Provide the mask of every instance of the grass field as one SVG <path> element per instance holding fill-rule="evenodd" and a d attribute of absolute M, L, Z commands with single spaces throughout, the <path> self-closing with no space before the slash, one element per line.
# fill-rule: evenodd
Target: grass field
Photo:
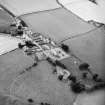
<path fill-rule="evenodd" d="M 54 39 L 54 41 L 58 42 L 64 39 L 65 38 L 67 38 L 71 36 L 75 36 L 75 35 L 89 31 L 95 28 L 95 27 L 85 22 L 79 18 L 75 15 L 62 8 L 61 8 L 54 10 L 50 11 L 46 11 L 33 14 L 27 15 L 21 17 L 27 24 L 33 32 L 40 32 L 44 34 L 44 35 L 49 37 L 53 39 Z"/>
<path fill-rule="evenodd" d="M 26 102 L 26 99 L 29 98 L 33 98 L 35 102 L 36 103 L 45 102 L 52 103 L 50 104 L 57 105 L 72 105 L 72 104 L 75 99 L 77 104 L 78 102 L 80 105 L 84 105 L 85 101 L 86 102 L 88 103 L 86 105 L 90 102 L 92 102 L 88 105 L 97 105 L 94 103 L 97 102 L 92 100 L 98 100 L 98 105 L 104 105 L 103 102 L 104 102 L 103 100 L 105 93 L 104 95 L 104 90 L 97 92 L 89 94 L 85 94 L 87 93 L 77 95 L 72 92 L 68 86 L 68 85 L 58 80 L 56 75 L 52 74 L 52 66 L 46 61 L 42 61 L 37 65 L 39 66 L 34 67 L 29 71 L 28 71 L 20 76 L 19 76 L 22 71 L 23 70 L 33 64 L 33 60 L 29 57 L 27 57 L 21 50 L 17 50 L 2 56 L 0 56 L 0 92 L 3 92 L 3 94 L 11 95 L 17 97 L 20 101 L 21 99 L 20 104 L 24 105 L 24 102 Z M 2 99 L 1 103 L 3 101 L 3 97 L 1 93 L 0 99 Z M 76 97 L 78 97 L 77 99 L 76 101 Z M 19 77 L 18 78 L 18 79 L 15 78 Z M 16 80 L 15 81 L 15 82 L 12 81 Z M 11 91 L 11 92 L 9 91 L 10 89 Z M 11 86 L 11 90 L 10 88 Z M 35 105 L 37 104 L 33 104 Z"/>
<path fill-rule="evenodd" d="M 92 20 L 96 21 L 100 23 L 104 23 L 105 25 L 105 13 L 102 11 L 105 9 L 104 4 L 105 6 L 105 1 L 101 0 L 94 0 L 97 2 L 95 3 L 94 3 L 90 0 L 69 0 L 71 1 L 67 0 L 58 0 L 60 4 L 62 4 L 68 11 L 72 11 L 73 13 L 81 18 L 86 21 L 88 21 Z"/>
<path fill-rule="evenodd" d="M 15 50 L 17 51 L 14 51 L 10 53 L 0 56 L 0 91 L 6 90 L 8 90 L 4 88 L 8 88 L 11 84 L 14 78 L 16 78 L 16 75 L 18 75 L 18 73 L 25 69 L 25 68 L 29 66 L 33 63 L 32 59 L 26 56 L 25 56 L 23 52 L 19 50 Z"/>
<path fill-rule="evenodd" d="M 40 12 L 36 14 L 32 14 L 28 15 L 22 17 L 32 30 L 34 32 L 41 32 L 46 36 L 50 37 L 56 41 L 57 43 L 65 39 L 67 39 L 67 40 L 63 42 L 68 45 L 76 56 L 77 56 L 82 60 L 89 63 L 93 71 L 99 73 L 104 79 L 104 73 L 105 75 L 104 69 L 105 65 L 104 64 L 105 61 L 104 56 L 104 40 L 105 40 L 104 36 L 105 32 L 104 28 L 100 28 L 98 29 L 95 27 L 87 23 L 79 18 L 71 12 L 66 10 L 67 9 L 61 8 L 59 9 L 58 9 L 51 11 Z M 78 38 L 73 38 L 69 39 L 71 36 L 74 37 L 76 36 Z M 69 59 L 65 62 L 67 63 L 67 61 L 69 66 L 69 60 L 71 59 Z M 82 33 L 85 33 L 80 36 L 78 35 Z"/>
<path fill-rule="evenodd" d="M 45 61 L 41 61 L 38 66 L 34 68 L 32 68 L 32 71 L 22 75 L 13 85 L 11 90 L 11 94 L 21 97 L 24 99 L 32 97 L 37 103 L 43 101 L 43 102 L 47 102 L 51 103 L 55 105 L 59 105 L 64 104 L 68 105 L 73 102 L 74 98 L 75 98 L 75 94 L 73 94 L 69 87 L 65 84 L 57 80 L 57 79 L 56 75 L 53 75 L 52 72 L 52 68 L 50 64 Z M 16 51 L 10 53 L 2 56 L 0 56 L 0 68 L 1 66 L 0 73 L 0 91 L 4 91 L 5 94 L 5 91 L 8 95 L 10 86 L 11 85 L 14 79 L 18 76 L 20 72 L 29 66 L 32 65 L 33 61 L 32 62 L 31 58 L 26 57 L 20 50 L 16 50 Z"/>
<path fill-rule="evenodd" d="M 10 94 L 17 96 L 22 99 L 30 98 L 30 97 L 34 99 L 36 103 L 42 102 L 47 102 L 56 105 L 72 105 L 72 103 L 76 98 L 77 95 L 74 94 L 67 85 L 57 80 L 57 76 L 52 74 L 52 68 L 50 64 L 45 61 L 40 62 L 37 67 L 33 67 L 30 71 L 25 73 L 13 83 L 13 82 L 20 74 L 23 70 L 33 64 L 33 60 L 29 57 L 26 56 L 23 51 L 22 51 L 18 49 L 5 55 L 0 56 L 0 91 L 4 93 L 5 94 Z M 26 15 L 22 17 L 33 31 L 36 32 L 41 32 L 46 35 L 50 37 L 56 41 L 60 41 L 64 39 L 65 38 L 69 37 L 72 35 L 76 36 L 75 35 L 89 31 L 95 28 L 94 26 L 90 25 L 77 17 L 71 13 L 62 8 L 57 10 L 42 12 L 38 13 L 27 16 Z M 77 38 L 75 39 L 65 41 L 65 43 L 69 45 L 71 49 L 78 57 L 84 61 L 89 62 L 94 71 L 94 72 L 98 72 L 104 79 L 104 73 L 105 75 L 104 68 L 104 63 L 105 59 L 104 58 L 104 29 L 100 29 L 98 30 L 93 32 Z M 81 98 L 76 100 L 80 100 L 79 105 L 84 105 L 85 99 L 87 103 L 90 102 L 93 104 L 91 105 L 97 105 L 93 103 L 89 100 L 94 99 L 94 103 L 97 98 L 96 96 L 95 99 L 93 94 L 93 98 L 86 94 L 82 96 L 80 96 L 81 94 L 78 96 L 81 97 Z M 3 28 L 1 27 L 6 27 L 10 24 L 11 20 L 8 16 L 2 15 L 0 14 L 1 29 Z M 72 65 L 72 62 L 70 62 L 70 59 L 65 59 L 63 62 L 70 68 L 75 69 L 75 74 L 76 72 L 78 76 L 77 68 Z M 104 91 L 101 98 L 104 98 L 105 94 L 104 95 Z M 0 98 L 2 101 L 3 99 L 0 96 Z M 81 101 L 82 100 L 84 96 L 84 100 Z M 87 97 L 91 97 L 89 98 L 87 100 Z M 102 103 L 103 99 L 102 100 L 100 99 Z M 2 103 L 0 103 L 0 105 L 2 105 Z M 95 96 L 97 95 L 98 96 L 96 93 Z"/>
<path fill-rule="evenodd" d="M 75 103 L 77 103 L 74 105 L 104 105 L 105 103 L 105 99 L 104 101 L 105 95 L 105 90 L 101 90 L 90 94 L 83 93 L 85 94 L 79 95 L 78 96 Z"/>
<path fill-rule="evenodd" d="M 94 73 L 98 73 L 100 76 L 101 77 L 105 80 L 105 63 L 104 65 L 105 60 L 105 56 L 104 52 L 105 52 L 104 48 L 105 50 L 104 45 L 105 37 L 104 33 L 105 35 L 105 30 L 103 28 L 99 28 L 101 29 L 98 29 L 83 36 L 76 38 L 64 41 L 64 43 L 68 45 L 74 54 L 82 60 L 82 61 L 87 62 L 89 63 L 91 68 Z M 69 60 L 66 60 L 66 62 L 69 66 Z"/>
<path fill-rule="evenodd" d="M 5 34 L 1 33 L 0 36 L 0 55 L 7 53 L 18 48 L 18 43 L 22 41 L 21 40 L 16 38 L 9 37 L 10 35 L 9 34 Z"/>
<path fill-rule="evenodd" d="M 6 12 L 2 10 L 0 10 L 0 33 L 5 33 L 9 34 L 10 33 L 10 29 L 9 25 L 13 22 L 13 18 Z"/>
<path fill-rule="evenodd" d="M 20 16 L 21 15 L 30 13 L 40 11 L 48 10 L 58 8 L 61 6 L 59 5 L 58 4 L 56 1 L 57 0 L 42 0 L 44 1 L 40 0 L 26 0 L 28 1 L 24 0 L 17 0 L 19 1 L 15 0 L 1 0 L 1 4 L 2 4 L 16 16 Z"/>

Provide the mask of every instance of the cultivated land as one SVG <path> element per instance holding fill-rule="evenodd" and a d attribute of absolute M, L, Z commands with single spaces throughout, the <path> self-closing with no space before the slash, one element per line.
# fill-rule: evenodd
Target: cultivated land
<path fill-rule="evenodd" d="M 102 11 L 105 10 L 105 6 L 103 5 L 105 5 L 105 1 L 101 0 L 58 0 L 59 4 L 63 5 L 68 11 L 71 11 L 78 16 L 84 20 L 87 21 L 93 20 L 98 22 L 101 23 L 105 23 L 105 13 Z M 96 3 L 93 2 L 96 1 Z"/>
<path fill-rule="evenodd" d="M 105 95 L 105 90 L 99 90 L 101 91 L 94 92 L 90 94 L 86 94 L 86 93 L 78 95 L 77 99 L 76 97 L 76 103 L 78 103 L 73 105 L 104 105 L 105 103 L 105 99 L 104 101 Z"/>
<path fill-rule="evenodd" d="M 104 52 L 104 35 L 105 33 L 104 28 L 99 28 L 99 29 L 87 23 L 79 18 L 75 15 L 71 13 L 72 12 L 66 10 L 62 8 L 47 12 L 40 12 L 36 14 L 31 14 L 26 16 L 20 17 L 25 20 L 25 21 L 29 26 L 32 30 L 34 32 L 41 32 L 46 36 L 50 37 L 56 41 L 57 42 L 59 42 L 65 39 L 67 40 L 63 42 L 66 44 L 67 44 L 75 55 L 85 62 L 87 62 L 90 64 L 93 71 L 94 72 L 98 72 L 104 79 Z M 68 61 L 69 68 L 71 69 L 69 64 L 69 60 L 71 59 L 67 58 L 69 59 L 65 61 L 66 65 Z M 76 38 L 73 38 L 69 39 L 71 36 Z M 85 33 L 83 34 L 81 36 L 81 33 Z"/>
<path fill-rule="evenodd" d="M 2 10 L 0 10 L 0 33 L 5 33 L 9 34 L 10 33 L 10 29 L 9 25 L 13 22 L 13 18 L 6 12 Z"/>
<path fill-rule="evenodd" d="M 21 40 L 16 38 L 10 37 L 10 35 L 9 34 L 5 34 L 1 33 L 0 36 L 0 55 L 4 54 L 16 49 L 17 47 L 18 49 L 18 43 L 22 41 Z"/>
<path fill-rule="evenodd" d="M 63 8 L 60 8 L 55 10 L 49 11 L 40 12 L 36 14 L 35 13 L 33 14 L 22 16 L 21 18 L 26 22 L 30 29 L 32 29 L 33 32 L 40 32 L 44 34 L 44 35 L 49 37 L 53 39 L 54 39 L 54 41 L 58 42 L 64 39 L 65 38 L 67 38 L 71 36 L 75 36 L 75 35 L 89 31 L 95 28 L 94 26 L 87 23 L 79 18 L 75 15 Z"/>
<path fill-rule="evenodd" d="M 73 93 L 70 89 L 67 84 L 63 83 L 58 80 L 56 75 L 52 74 L 52 67 L 47 61 L 43 61 L 39 62 L 38 66 L 34 67 L 28 71 L 22 74 L 22 71 L 26 68 L 33 64 L 33 60 L 29 57 L 26 56 L 23 51 L 19 50 L 15 50 L 17 51 L 14 51 L 5 55 L 0 56 L 0 90 L 3 94 L 7 95 L 6 94 L 11 96 L 12 95 L 16 97 L 20 100 L 20 104 L 23 105 L 26 101 L 27 98 L 33 98 L 35 102 L 35 104 L 33 105 L 38 105 L 36 104 L 42 102 L 47 102 L 56 105 L 72 105 L 72 102 L 78 97 L 76 101 L 79 105 L 84 105 L 84 104 L 86 100 L 86 105 L 91 101 L 91 103 L 89 104 L 95 105 L 96 101 L 98 100 L 98 104 L 96 105 L 103 105 L 104 101 L 103 100 L 105 95 L 104 92 L 105 92 L 104 90 L 96 92 L 89 94 L 85 94 L 87 93 L 77 95 Z M 2 98 L 3 103 L 5 102 L 6 98 L 4 97 L 3 99 L 2 93 L 0 99 Z M 14 99 L 16 98 L 12 98 L 10 99 Z M 19 77 L 18 78 L 18 79 L 15 78 Z M 70 63 L 69 65 L 71 65 Z"/>
<path fill-rule="evenodd" d="M 105 75 L 104 77 L 105 73 L 104 71 L 105 69 L 105 63 L 104 65 L 105 59 L 105 53 L 104 55 L 105 49 L 104 51 L 105 47 L 104 49 L 105 34 L 104 36 L 105 32 L 104 28 L 99 28 L 101 29 L 98 29 L 92 32 L 85 34 L 83 35 L 85 36 L 78 37 L 73 39 L 69 39 L 63 42 L 68 45 L 69 45 L 69 46 L 74 54 L 82 60 L 89 63 L 91 68 L 93 69 L 91 70 L 95 73 L 98 73 L 100 76 L 101 77 L 105 80 Z M 68 58 L 67 60 L 63 60 L 63 62 L 64 62 L 68 65 L 69 65 L 69 61 L 70 62 Z"/>
<path fill-rule="evenodd" d="M 44 102 L 48 102 L 52 104 L 59 105 L 72 105 L 72 103 L 76 98 L 77 95 L 74 94 L 67 85 L 57 80 L 57 76 L 52 74 L 52 68 L 50 64 L 45 61 L 40 62 L 37 67 L 32 68 L 31 71 L 25 73 L 21 72 L 26 68 L 33 64 L 33 60 L 29 57 L 26 56 L 23 51 L 22 51 L 18 49 L 5 55 L 0 56 L 0 91 L 4 94 L 8 94 L 14 95 L 20 99 L 21 97 L 21 103 L 20 101 L 19 105 L 27 105 L 26 103 L 22 103 L 23 100 L 29 97 L 32 97 L 35 101 L 35 103 Z M 88 24 L 81 20 L 74 17 L 75 15 L 71 14 L 63 9 L 57 9 L 58 11 L 54 10 L 49 12 L 35 14 L 35 16 L 31 18 L 27 18 L 26 21 L 30 27 L 35 32 L 41 32 L 46 35 L 46 34 L 56 40 L 56 36 L 57 37 L 57 41 L 60 40 L 64 39 L 64 36 L 67 37 L 72 34 L 74 35 L 79 33 L 86 32 L 90 30 L 96 28 L 93 26 Z M 92 67 L 95 67 L 94 71 L 99 73 L 100 75 L 105 73 L 104 70 L 104 56 L 103 52 L 104 52 L 102 47 L 104 42 L 104 30 L 99 29 L 99 30 L 92 33 L 87 34 L 81 37 L 79 37 L 75 39 L 65 41 L 70 47 L 74 54 L 76 54 L 81 59 L 90 63 Z M 88 94 L 81 94 L 77 97 L 77 101 L 78 105 L 85 105 L 83 104 L 90 105 L 96 105 L 96 101 L 98 100 L 98 105 L 104 105 L 105 90 L 104 90 L 94 93 Z M 65 62 L 68 66 L 68 67 L 73 68 L 76 74 L 78 74 L 77 68 L 72 65 L 72 63 L 68 62 L 71 60 L 68 58 L 61 62 Z M 1 103 L 4 99 L 6 102 L 6 98 L 3 97 L 1 93 L 0 94 L 0 105 L 5 105 L 5 102 Z M 15 80 L 18 76 L 21 77 L 16 80 Z M 103 69 L 97 69 L 99 67 Z M 43 15 L 43 14 L 47 14 L 48 15 Z M 23 74 L 20 76 L 18 75 Z M 89 47 L 92 46 L 91 48 Z"/>
<path fill-rule="evenodd" d="M 7 54 L 0 56 L 0 91 L 6 90 L 8 90 L 4 88 L 8 88 L 19 73 L 27 67 L 29 67 L 33 62 L 31 58 L 26 56 L 22 51 L 18 50 L 11 52 Z"/>
<path fill-rule="evenodd" d="M 17 0 L 19 1 L 15 0 L 0 0 L 1 4 L 2 4 L 8 9 L 16 16 L 20 16 L 21 15 L 30 13 L 35 12 L 47 10 L 58 8 L 61 6 L 55 1 L 57 0 L 42 0 L 44 1 L 40 0 L 26 0 L 28 1 L 24 0 Z"/>
<path fill-rule="evenodd" d="M 34 68 L 32 68 L 32 71 L 30 71 L 24 74 L 18 78 L 16 82 L 13 83 L 13 82 L 15 79 L 19 74 L 19 73 L 33 63 L 33 62 L 30 58 L 25 56 L 23 52 L 19 50 L 17 50 L 15 51 L 10 53 L 2 56 L 0 56 L 0 68 L 1 66 L 0 75 L 0 88 L 1 92 L 2 90 L 6 92 L 7 94 L 10 93 L 9 90 L 10 87 L 12 87 L 11 90 L 11 94 L 14 95 L 21 97 L 24 99 L 29 98 L 27 97 L 32 97 L 37 103 L 42 101 L 46 102 L 46 101 L 53 104 L 58 105 L 64 104 L 68 105 L 74 101 L 75 96 L 67 85 L 68 84 L 63 83 L 58 80 L 57 79 L 56 75 L 53 75 L 52 72 L 52 66 L 46 61 L 44 61 L 40 62 L 38 66 Z M 12 85 L 12 86 L 9 85 L 13 84 Z"/>

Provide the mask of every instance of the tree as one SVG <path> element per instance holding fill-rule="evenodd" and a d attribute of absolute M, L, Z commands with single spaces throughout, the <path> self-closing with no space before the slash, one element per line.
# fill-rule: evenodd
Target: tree
<path fill-rule="evenodd" d="M 22 48 L 25 46 L 20 43 L 18 43 L 18 48 L 22 49 Z"/>
<path fill-rule="evenodd" d="M 88 70 L 89 68 L 89 64 L 87 63 L 83 63 L 79 65 L 79 70 L 84 71 L 84 70 Z"/>
<path fill-rule="evenodd" d="M 23 31 L 22 30 L 18 30 L 17 33 L 17 35 L 22 36 L 23 35 Z"/>
<path fill-rule="evenodd" d="M 87 74 L 89 73 L 86 72 L 82 74 L 82 76 L 85 80 L 87 78 Z"/>
<path fill-rule="evenodd" d="M 71 88 L 74 93 L 78 93 L 77 94 L 82 92 L 85 91 L 85 85 L 78 82 L 74 83 L 71 83 Z"/>
<path fill-rule="evenodd" d="M 61 82 L 63 79 L 63 75 L 59 75 L 58 78 Z"/>
<path fill-rule="evenodd" d="M 95 0 L 88 0 L 91 2 L 97 5 L 97 1 Z"/>
<path fill-rule="evenodd" d="M 77 81 L 75 76 L 71 76 L 71 75 L 67 78 L 74 83 L 78 82 Z"/>
<path fill-rule="evenodd" d="M 101 78 L 100 79 L 98 74 L 94 74 L 93 76 L 93 80 L 97 82 L 103 82 L 103 80 Z"/>
<path fill-rule="evenodd" d="M 46 59 L 48 62 L 54 66 L 56 66 L 56 64 L 54 60 L 53 60 L 49 57 L 46 58 Z"/>
<path fill-rule="evenodd" d="M 21 19 L 20 24 L 24 27 L 28 27 L 26 23 L 22 20 Z"/>
<path fill-rule="evenodd" d="M 30 98 L 26 100 L 30 103 L 33 103 L 35 101 L 31 98 Z"/>
<path fill-rule="evenodd" d="M 67 45 L 63 44 L 61 44 L 61 48 L 66 52 L 69 53 L 69 47 Z"/>
<path fill-rule="evenodd" d="M 90 70 L 89 65 L 88 63 L 83 63 L 79 65 L 79 70 L 83 71 L 87 71 L 92 75 L 92 79 L 97 82 L 102 82 L 102 80 L 103 79 L 99 78 L 99 75 L 95 73 L 95 74 Z M 85 76 L 85 75 L 84 74 L 84 76 Z"/>
<path fill-rule="evenodd" d="M 25 41 L 25 45 L 30 48 L 31 48 L 36 45 L 31 42 L 33 41 Z"/>
<path fill-rule="evenodd" d="M 57 60 L 55 61 L 56 65 L 57 65 L 64 69 L 68 69 L 67 68 L 64 64 Z"/>
<path fill-rule="evenodd" d="M 49 103 L 45 102 L 46 103 L 42 102 L 41 101 L 40 105 L 51 105 Z"/>
<path fill-rule="evenodd" d="M 105 89 L 105 82 L 103 82 L 98 84 L 97 83 L 94 87 L 93 86 L 94 90 Z"/>
<path fill-rule="evenodd" d="M 82 71 L 88 71 L 93 77 L 93 72 L 91 71 L 89 67 L 91 66 L 87 63 L 83 63 L 79 65 L 79 70 Z"/>

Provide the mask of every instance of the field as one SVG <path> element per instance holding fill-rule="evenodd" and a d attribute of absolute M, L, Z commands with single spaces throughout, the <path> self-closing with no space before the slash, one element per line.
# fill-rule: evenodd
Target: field
<path fill-rule="evenodd" d="M 92 20 L 96 21 L 100 23 L 105 23 L 105 13 L 102 11 L 105 9 L 104 4 L 105 6 L 105 1 L 101 0 L 93 0 L 95 1 L 89 0 L 84 0 L 86 1 L 80 0 L 69 0 L 71 1 L 67 0 L 58 0 L 60 4 L 61 4 L 67 9 L 69 10 L 67 11 L 71 11 L 75 14 L 80 17 L 84 20 L 88 21 Z"/>
<path fill-rule="evenodd" d="M 78 57 L 84 62 L 88 62 L 90 65 L 93 71 L 93 72 L 98 73 L 104 78 L 104 73 L 105 75 L 104 69 L 105 65 L 104 64 L 105 60 L 104 53 L 105 52 L 104 49 L 105 31 L 104 28 L 97 28 L 92 25 L 91 25 L 86 22 L 82 20 L 71 12 L 66 10 L 67 9 L 62 8 L 51 11 L 47 12 L 48 11 L 42 12 L 40 12 L 36 14 L 32 14 L 20 17 L 25 20 L 25 21 L 29 26 L 32 30 L 34 32 L 40 32 L 47 36 L 51 38 L 58 43 L 61 41 L 62 41 L 69 46 L 73 53 Z M 69 60 L 70 59 L 66 60 L 66 65 L 68 61 L 68 66 L 69 64 Z"/>
<path fill-rule="evenodd" d="M 105 35 L 105 30 L 103 28 L 99 28 L 101 29 L 98 29 L 83 36 L 69 40 L 64 41 L 65 44 L 69 45 L 69 46 L 73 53 L 83 61 L 89 63 L 90 65 L 91 70 L 95 73 L 98 73 L 102 79 L 103 78 L 105 81 L 105 63 L 104 65 L 105 59 L 105 53 L 104 55 L 105 50 L 103 49 L 105 49 L 104 45 L 105 37 L 104 33 Z M 69 60 L 66 60 L 66 62 L 69 66 Z"/>
<path fill-rule="evenodd" d="M 44 102 L 48 102 L 55 105 L 59 105 L 64 104 L 68 105 L 73 102 L 73 101 L 75 97 L 75 93 L 74 95 L 68 86 L 68 85 L 63 83 L 58 80 L 57 79 L 56 75 L 53 75 L 52 72 L 52 68 L 50 64 L 45 61 L 40 62 L 38 66 L 34 68 L 33 67 L 31 71 L 25 73 L 13 83 L 13 82 L 19 74 L 23 70 L 31 65 L 32 65 L 33 62 L 31 58 L 26 57 L 22 51 L 18 50 L 15 51 L 10 53 L 2 56 L 0 58 L 0 65 L 1 69 L 0 70 L 0 91 L 5 91 L 3 92 L 8 94 L 10 93 L 18 97 L 22 97 L 24 99 L 22 100 L 32 97 L 37 103 L 42 101 Z M 12 87 L 11 85 L 12 83 Z M 11 90 L 10 88 L 11 86 Z M 12 91 L 9 91 L 10 90 Z"/>
<path fill-rule="evenodd" d="M 99 101 L 98 105 L 104 105 L 103 103 L 101 104 L 99 103 L 103 102 L 103 98 L 105 97 L 104 90 L 101 91 L 100 94 L 96 92 L 96 94 L 85 94 L 81 94 L 78 96 L 71 91 L 67 84 L 60 82 L 55 75 L 52 74 L 52 67 L 47 61 L 43 61 L 38 64 L 38 66 L 31 68 L 30 71 L 24 72 L 23 71 L 27 68 L 33 64 L 33 60 L 29 57 L 26 56 L 23 51 L 22 51 L 18 49 L 16 50 L 11 52 L 4 55 L 0 56 L 0 92 L 2 92 L 5 94 L 12 95 L 22 100 L 26 101 L 27 98 L 33 98 L 35 101 L 35 103 L 43 102 L 47 102 L 56 105 L 72 105 L 73 101 L 78 97 L 76 102 L 80 105 L 84 105 L 86 101 L 88 105 L 96 105 L 95 100 L 99 99 Z M 95 29 L 95 27 L 85 22 L 73 14 L 69 12 L 62 8 L 60 8 L 55 10 L 51 11 L 40 12 L 36 14 L 25 15 L 21 17 L 21 18 L 25 20 L 25 21 L 33 31 L 34 32 L 40 32 L 50 37 L 56 41 L 59 42 L 63 40 L 64 38 L 68 38 L 72 36 L 78 36 L 78 34 L 87 32 L 91 30 Z M 66 40 L 64 43 L 68 44 L 74 54 L 84 61 L 88 62 L 91 66 L 93 71 L 100 74 L 100 76 L 104 78 L 105 71 L 104 70 L 104 60 L 105 62 L 104 55 L 104 35 L 105 31 L 103 27 L 95 31 L 73 39 Z M 4 27 L 8 27 L 10 23 L 7 17 L 4 15 L 5 18 L 0 14 L 1 21 L 0 22 L 1 24 L 0 29 L 4 29 Z M 74 67 L 70 61 L 70 59 L 66 59 L 63 61 L 71 70 L 71 68 L 76 70 L 74 70 L 78 77 L 78 73 L 77 68 Z M 0 98 L 2 101 L 3 99 L 0 96 Z M 80 103 L 77 102 L 80 101 Z M 2 105 L 1 102 L 0 105 Z"/>
<path fill-rule="evenodd" d="M 22 18 L 27 24 L 33 32 L 40 32 L 46 36 L 50 37 L 51 38 L 55 40 L 53 41 L 60 42 L 62 40 L 71 36 L 75 36 L 81 33 L 84 33 L 91 30 L 95 28 L 94 26 L 87 23 L 82 20 L 72 13 L 68 11 L 63 8 L 59 8 L 51 11 L 47 11 L 35 13 L 27 15 L 20 16 L 20 18 Z"/>
<path fill-rule="evenodd" d="M 21 0 L 23 1 L 19 0 L 18 1 L 16 0 L 10 0 L 12 1 L 6 0 L 1 0 L 1 4 L 2 4 L 12 12 L 15 16 L 19 16 L 25 14 L 34 12 L 48 10 L 58 8 L 61 6 L 57 4 L 56 0 L 42 0 L 44 1 L 40 0 L 29 0 L 25 1 L 27 0 Z"/>
<path fill-rule="evenodd" d="M 13 18 L 6 12 L 2 10 L 0 10 L 0 33 L 5 33 L 9 34 L 10 30 L 9 24 L 10 26 L 11 22 L 13 22 Z"/>
<path fill-rule="evenodd" d="M 0 56 L 0 92 L 4 94 L 5 95 L 15 97 L 10 99 L 12 99 L 16 98 L 24 105 L 24 103 L 28 103 L 26 99 L 30 98 L 34 99 L 35 104 L 33 105 L 36 105 L 41 102 L 47 102 L 53 105 L 72 105 L 72 104 L 74 101 L 79 104 L 84 105 L 85 101 L 87 105 L 89 101 L 90 104 L 89 105 L 97 105 L 94 103 L 97 101 L 98 105 L 104 105 L 104 103 L 103 99 L 105 95 L 104 92 L 105 92 L 104 90 L 96 92 L 89 94 L 85 94 L 87 93 L 77 95 L 73 93 L 68 85 L 68 84 L 62 82 L 58 80 L 56 75 L 52 74 L 52 67 L 47 61 L 43 61 L 39 62 L 38 66 L 31 68 L 30 71 L 29 71 L 22 73 L 23 69 L 24 70 L 33 64 L 33 60 L 29 57 L 26 56 L 23 51 L 17 49 L 17 50 L 14 51 L 5 55 Z M 1 93 L 0 99 L 2 99 L 2 101 L 5 101 L 5 97 L 4 100 L 2 95 Z M 94 101 L 95 99 L 96 101 Z"/>
<path fill-rule="evenodd" d="M 9 52 L 18 48 L 18 43 L 22 41 L 21 40 L 16 38 L 9 37 L 9 34 L 2 34 L 1 32 L 0 37 L 0 55 L 5 54 Z"/>

